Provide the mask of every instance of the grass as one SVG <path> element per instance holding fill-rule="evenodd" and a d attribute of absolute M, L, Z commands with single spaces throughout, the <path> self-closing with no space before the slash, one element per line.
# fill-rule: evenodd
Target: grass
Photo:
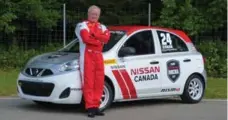
<path fill-rule="evenodd" d="M 215 98 L 226 99 L 227 97 L 227 80 L 224 78 L 209 78 L 208 81 L 207 87 L 205 93 L 205 98 L 209 98 L 211 99 Z"/>
<path fill-rule="evenodd" d="M 19 70 L 8 70 L 6 71 L 0 70 L 0 96 L 12 96 L 16 95 L 16 78 L 17 80 Z M 209 78 L 208 81 L 207 87 L 206 89 L 205 98 L 212 99 L 216 98 L 217 99 L 226 99 L 227 97 L 227 80 L 224 78 Z"/>
<path fill-rule="evenodd" d="M 0 70 L 0 96 L 13 96 L 17 94 L 16 91 L 17 93 L 16 84 L 16 80 L 18 76 L 19 70 L 10 70 L 4 71 Z"/>

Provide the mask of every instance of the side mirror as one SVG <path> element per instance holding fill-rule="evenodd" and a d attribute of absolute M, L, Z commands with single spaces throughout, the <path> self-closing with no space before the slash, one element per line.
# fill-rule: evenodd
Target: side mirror
<path fill-rule="evenodd" d="M 130 55 L 134 55 L 136 52 L 135 48 L 131 47 L 124 47 L 120 49 L 119 53 L 119 57 L 129 56 Z"/>

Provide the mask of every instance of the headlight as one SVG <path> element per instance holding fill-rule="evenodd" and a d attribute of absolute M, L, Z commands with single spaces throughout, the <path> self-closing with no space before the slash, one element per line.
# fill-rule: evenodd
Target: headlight
<path fill-rule="evenodd" d="M 62 72 L 66 71 L 77 70 L 79 66 L 78 62 L 79 61 L 76 60 L 72 61 L 65 63 L 61 65 L 60 66 L 59 71 Z"/>

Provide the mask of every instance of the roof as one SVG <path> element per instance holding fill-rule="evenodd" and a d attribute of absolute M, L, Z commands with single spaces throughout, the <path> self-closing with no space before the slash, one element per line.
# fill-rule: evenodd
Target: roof
<path fill-rule="evenodd" d="M 110 30 L 121 31 L 126 31 L 127 35 L 128 35 L 134 32 L 135 31 L 143 29 L 156 29 L 163 30 L 167 31 L 172 32 L 179 35 L 181 37 L 187 42 L 191 42 L 191 40 L 189 38 L 183 31 L 175 29 L 169 28 L 160 27 L 154 26 L 144 26 L 130 25 L 126 26 L 128 25 L 123 26 L 125 25 L 120 26 L 122 25 L 118 26 L 108 26 L 109 31 Z"/>
<path fill-rule="evenodd" d="M 164 30 L 173 31 L 178 31 L 174 29 L 160 27 L 152 26 L 139 26 L 133 25 L 135 26 L 131 25 L 133 26 L 128 25 L 130 26 L 109 26 L 108 28 L 111 30 L 115 30 L 126 31 L 127 33 L 128 34 L 129 34 L 135 31 L 142 29 L 153 29 L 151 28 L 156 29 Z"/>

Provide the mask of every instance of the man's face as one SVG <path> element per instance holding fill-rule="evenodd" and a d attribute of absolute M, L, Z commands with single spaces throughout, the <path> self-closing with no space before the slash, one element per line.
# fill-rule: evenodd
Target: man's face
<path fill-rule="evenodd" d="M 88 14 L 88 20 L 92 22 L 97 22 L 99 20 L 100 14 L 100 10 L 98 9 L 93 9 L 89 11 Z"/>

